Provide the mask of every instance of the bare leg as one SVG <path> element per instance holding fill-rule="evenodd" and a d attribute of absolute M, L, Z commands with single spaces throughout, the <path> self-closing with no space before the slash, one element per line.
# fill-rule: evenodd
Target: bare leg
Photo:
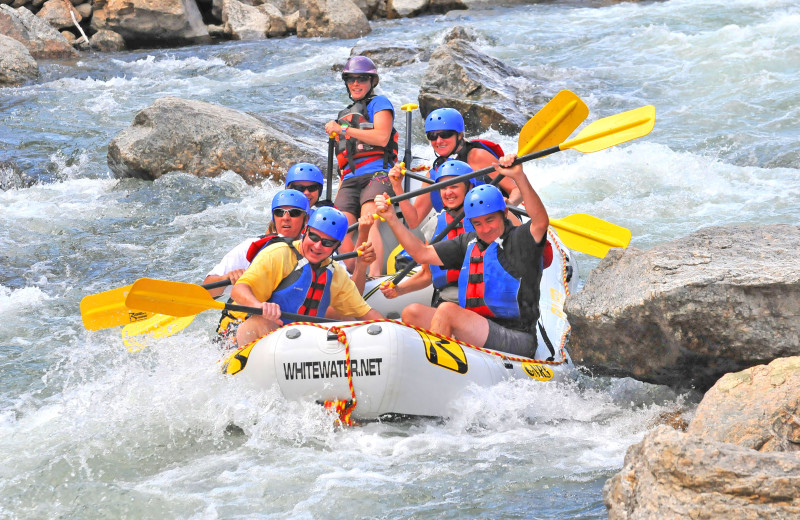
<path fill-rule="evenodd" d="M 431 329 L 431 321 L 436 310 L 436 308 L 416 303 L 412 303 L 412 304 L 403 309 L 401 317 L 402 321 L 415 326 L 426 329 Z"/>
<path fill-rule="evenodd" d="M 338 249 L 338 253 L 345 253 L 353 251 L 355 247 L 353 239 L 355 231 L 346 235 Z M 355 223 L 357 219 L 354 215 L 348 212 L 343 212 L 348 221 L 348 227 Z M 355 259 L 349 259 L 344 261 L 345 264 L 348 270 L 352 273 L 355 267 Z"/>
<path fill-rule="evenodd" d="M 258 314 L 247 319 L 238 327 L 236 336 L 238 347 L 243 346 L 266 335 L 277 328 L 278 324 L 265 319 Z"/>
<path fill-rule="evenodd" d="M 376 260 L 371 264 L 369 274 L 373 277 L 378 277 L 383 274 L 384 258 L 384 247 L 379 227 L 380 221 L 376 219 L 375 225 L 373 225 L 369 233 L 369 239 L 373 246 L 376 256 Z M 361 214 L 375 214 L 376 208 L 374 201 L 368 201 L 363 204 L 361 208 Z M 360 236 L 359 240 L 363 240 Z"/>
<path fill-rule="evenodd" d="M 436 310 L 432 318 L 430 330 L 446 336 L 453 337 L 476 346 L 484 346 L 488 337 L 489 327 L 487 319 L 472 311 L 467 310 L 452 302 L 443 302 Z"/>

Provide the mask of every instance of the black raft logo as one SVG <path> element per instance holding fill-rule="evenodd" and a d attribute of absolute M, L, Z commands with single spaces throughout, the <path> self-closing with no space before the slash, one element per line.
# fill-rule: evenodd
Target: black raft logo
<path fill-rule="evenodd" d="M 418 331 L 423 341 L 426 352 L 426 356 L 430 363 L 456 372 L 460 374 L 466 374 L 468 370 L 468 365 L 465 352 L 462 346 L 452 340 L 439 337 Z"/>

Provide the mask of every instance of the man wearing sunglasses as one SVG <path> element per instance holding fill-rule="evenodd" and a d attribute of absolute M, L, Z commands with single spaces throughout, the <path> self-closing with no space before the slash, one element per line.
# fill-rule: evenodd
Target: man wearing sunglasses
<path fill-rule="evenodd" d="M 335 199 L 335 206 L 345 214 L 352 225 L 361 214 L 374 214 L 374 196 L 393 191 L 386 172 L 396 163 L 398 148 L 398 132 L 393 128 L 394 118 L 394 107 L 387 97 L 373 93 L 379 82 L 378 70 L 372 60 L 364 56 L 352 56 L 345 64 L 341 75 L 352 103 L 338 114 L 337 119 L 329 121 L 324 125 L 327 135 L 336 135 L 337 162 L 341 175 L 341 183 Z M 382 268 L 383 245 L 377 224 L 371 231 L 369 239 L 374 245 L 377 257 L 371 268 L 371 275 L 380 276 Z M 341 251 L 353 251 L 352 237 L 348 236 Z"/>
<path fill-rule="evenodd" d="M 324 316 L 329 306 L 335 309 L 339 315 L 347 316 L 360 320 L 381 319 L 381 315 L 366 303 L 344 267 L 330 258 L 347 233 L 348 221 L 343 213 L 334 208 L 325 207 L 317 210 L 309 221 L 304 236 L 291 244 L 279 242 L 270 245 L 257 255 L 248 269 L 238 280 L 231 295 L 237 304 L 262 308 L 262 314 L 249 316 L 239 327 L 237 333 L 237 344 L 241 346 L 261 337 L 284 324 L 280 319 L 282 311 L 312 316 Z"/>
<path fill-rule="evenodd" d="M 546 210 L 522 169 L 521 165 L 512 166 L 516 155 L 510 154 L 499 159 L 494 171 L 512 179 L 522 194 L 531 221 L 516 227 L 509 222 L 506 203 L 500 190 L 492 185 L 480 185 L 470 190 L 464 200 L 464 211 L 474 230 L 434 244 L 425 244 L 398 220 L 384 196 L 375 198 L 377 208 L 410 256 L 418 263 L 439 266 L 446 270 L 459 269 L 458 285 L 458 303 L 444 302 L 436 308 L 419 305 L 412 320 L 403 312 L 409 323 L 471 344 L 529 357 L 534 355 L 537 347 L 536 326 L 539 315 L 539 288 L 543 265 L 542 257 L 549 220 Z"/>
<path fill-rule="evenodd" d="M 454 159 L 467 163 L 474 171 L 493 165 L 503 153 L 499 145 L 486 140 L 478 139 L 469 141 L 464 138 L 465 126 L 462 115 L 454 108 L 440 108 L 430 112 L 425 120 L 426 137 L 430 142 L 436 157 L 430 171 L 431 178 L 435 177 L 435 171 L 449 159 Z M 425 218 L 432 208 L 438 212 L 442 211 L 443 205 L 438 191 L 416 197 L 413 204 L 400 205 L 405 221 L 411 229 L 416 228 Z M 510 205 L 517 205 L 522 199 L 519 189 L 511 179 L 505 178 L 499 182 L 498 186 Z M 403 174 L 398 164 L 390 170 L 389 177 L 396 196 L 403 192 L 402 182 Z M 475 179 L 477 185 L 491 182 L 497 174 L 491 174 Z"/>

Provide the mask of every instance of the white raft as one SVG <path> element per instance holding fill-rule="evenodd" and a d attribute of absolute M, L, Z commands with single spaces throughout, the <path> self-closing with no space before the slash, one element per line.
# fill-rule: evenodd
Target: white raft
<path fill-rule="evenodd" d="M 233 353 L 225 363 L 224 371 L 245 378 L 258 388 L 268 388 L 276 384 L 287 399 L 322 402 L 355 400 L 352 419 L 371 420 L 394 416 L 448 417 L 454 410 L 454 405 L 465 390 L 472 385 L 491 386 L 510 378 L 541 381 L 554 381 L 573 367 L 565 348 L 569 333 L 569 325 L 563 307 L 567 296 L 577 285 L 577 266 L 572 256 L 551 228 L 547 236 L 553 251 L 553 261 L 543 272 L 540 297 L 541 327 L 537 327 L 538 348 L 534 359 L 520 358 L 488 349 L 480 349 L 390 320 L 371 322 L 344 322 L 317 324 L 290 324 Z M 412 300 L 405 298 L 385 300 L 379 290 L 368 302 L 385 316 L 399 311 L 413 301 L 429 304 L 431 295 L 431 290 L 419 292 Z M 350 375 L 346 368 L 349 353 Z M 343 333 L 348 347 L 340 339 Z"/>

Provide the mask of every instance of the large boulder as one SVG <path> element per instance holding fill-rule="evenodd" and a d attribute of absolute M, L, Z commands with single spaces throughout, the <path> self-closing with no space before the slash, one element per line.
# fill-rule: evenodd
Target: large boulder
<path fill-rule="evenodd" d="M 667 426 L 660 426 L 627 452 L 623 469 L 606 483 L 603 494 L 609 520 L 714 520 L 726 518 L 744 519 L 777 518 L 800 518 L 800 458 L 794 453 L 760 452 L 732 444 L 710 441 L 677 431 Z"/>
<path fill-rule="evenodd" d="M 800 451 L 800 357 L 778 358 L 768 365 L 761 365 L 736 373 L 726 374 L 706 393 L 696 411 L 687 431 L 692 436 L 710 441 L 731 443 L 760 451 Z"/>
<path fill-rule="evenodd" d="M 421 47 L 415 44 L 406 42 L 397 42 L 387 46 L 380 46 L 364 41 L 355 45 L 351 50 L 350 56 L 362 55 L 369 58 L 375 63 L 380 73 L 386 67 L 397 67 L 409 64 L 415 62 L 427 62 L 430 58 L 430 50 L 426 47 Z M 334 68 L 341 70 L 344 64 L 336 64 Z"/>
<path fill-rule="evenodd" d="M 302 0 L 299 19 L 297 25 L 297 36 L 302 37 L 328 37 L 342 39 L 358 38 L 369 34 L 371 30 L 367 17 L 352 0 Z"/>
<path fill-rule="evenodd" d="M 31 55 L 27 48 L 20 42 L 10 37 L 0 34 L 0 87 L 5 86 L 16 86 L 38 77 L 39 73 L 38 65 Z"/>
<path fill-rule="evenodd" d="M 535 112 L 549 100 L 544 95 L 538 95 L 539 89 L 518 70 L 482 52 L 463 35 L 470 33 L 461 28 L 455 28 L 450 36 L 432 52 L 426 73 L 420 87 L 419 104 L 421 114 L 424 118 L 432 110 L 443 107 L 452 107 L 460 111 L 464 117 L 467 134 L 481 133 L 492 127 L 504 134 L 515 135 Z"/>
<path fill-rule="evenodd" d="M 800 245 L 800 225 L 773 225 L 769 226 L 735 226 L 706 228 L 681 239 L 644 251 L 633 248 L 612 250 L 591 273 L 582 290 L 571 296 L 565 306 L 572 328 L 570 351 L 575 362 L 592 368 L 599 373 L 631 376 L 644 381 L 678 387 L 692 386 L 705 391 L 723 374 L 800 353 L 800 263 L 796 259 Z"/>
<path fill-rule="evenodd" d="M 264 4 L 256 6 L 251 6 L 237 0 L 222 0 L 222 20 L 224 24 L 224 31 L 231 39 L 240 40 L 259 40 L 287 34 L 287 26 L 281 13 L 278 8 L 270 4 Z"/>
<path fill-rule="evenodd" d="M 183 171 L 202 177 L 214 177 L 226 170 L 235 171 L 251 184 L 266 179 L 282 182 L 287 168 L 297 162 L 310 162 L 321 165 L 325 163 L 324 147 L 310 140 L 294 139 L 288 135 L 310 135 L 315 130 L 321 134 L 322 123 L 314 125 L 300 120 L 265 121 L 261 118 L 214 104 L 165 96 L 137 114 L 131 126 L 119 133 L 109 144 L 108 165 L 117 177 L 130 177 L 146 179 L 155 179 L 170 171 Z"/>
<path fill-rule="evenodd" d="M 209 35 L 195 0 L 95 0 L 91 26 L 95 31 L 105 29 L 113 31 L 121 35 L 129 46 L 151 46 L 155 44 L 187 44 L 210 41 Z"/>
<path fill-rule="evenodd" d="M 78 53 L 71 45 L 68 40 L 45 20 L 36 16 L 30 11 L 23 7 L 14 9 L 6 5 L 0 5 L 0 34 L 8 36 L 22 43 L 28 50 L 34 59 L 56 59 L 77 57 Z"/>
<path fill-rule="evenodd" d="M 424 14 L 441 13 L 445 13 L 451 10 L 463 10 L 467 9 L 467 5 L 459 0 L 387 0 L 386 4 L 387 18 L 415 17 Z"/>
<path fill-rule="evenodd" d="M 60 30 L 74 27 L 74 22 L 72 16 L 74 15 L 76 21 L 81 22 L 83 17 L 69 1 L 61 0 L 47 0 L 42 6 L 36 16 L 45 20 L 53 27 Z"/>

